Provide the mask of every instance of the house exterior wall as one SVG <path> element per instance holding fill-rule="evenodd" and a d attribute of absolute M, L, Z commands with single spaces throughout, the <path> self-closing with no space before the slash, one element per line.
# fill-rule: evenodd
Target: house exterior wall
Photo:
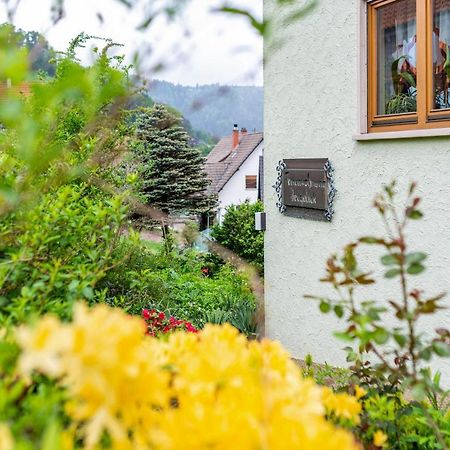
<path fill-rule="evenodd" d="M 358 65 L 360 0 L 331 1 L 322 0 L 314 11 L 301 21 L 276 30 L 276 37 L 284 40 L 281 49 L 274 54 L 266 47 L 268 61 L 265 66 L 265 207 L 267 214 L 267 230 L 265 236 L 265 258 L 266 332 L 269 337 L 281 341 L 294 357 L 302 358 L 309 352 L 317 362 L 326 362 L 337 365 L 345 364 L 344 352 L 339 350 L 347 344 L 332 338 L 332 332 L 346 326 L 330 315 L 321 315 L 315 301 L 303 299 L 305 294 L 326 295 L 332 293 L 327 286 L 317 281 L 324 275 L 326 258 L 362 235 L 382 234 L 384 229 L 376 212 L 371 206 L 374 197 L 383 184 L 397 178 L 399 191 L 403 193 L 411 180 L 419 181 L 419 195 L 423 197 L 421 208 L 425 215 L 424 220 L 413 223 L 408 233 L 413 250 L 425 251 L 429 256 L 426 273 L 416 278 L 415 287 L 423 287 L 430 295 L 450 290 L 450 137 L 433 137 L 357 142 L 351 136 L 359 131 L 360 119 L 358 108 L 361 92 L 358 81 L 361 69 Z M 275 192 L 272 187 L 276 179 L 276 165 L 279 160 L 289 158 L 323 158 L 329 158 L 335 169 L 335 184 L 338 191 L 335 203 L 335 215 L 331 223 L 311 221 L 287 217 L 277 212 Z M 380 252 L 368 248 L 362 255 L 363 267 L 376 272 L 379 282 L 364 298 L 399 298 L 400 290 L 396 281 L 384 280 L 379 262 Z M 450 309 L 420 323 L 424 330 L 450 326 Z M 434 367 L 442 370 L 450 384 L 450 364 L 448 360 L 433 362 Z M 265 15 L 271 16 L 271 1 L 265 1 Z M 450 307 L 450 296 L 445 303 Z M 361 288 L 362 295 L 368 288 Z"/>
<path fill-rule="evenodd" d="M 234 174 L 219 193 L 219 205 L 217 213 L 217 218 L 220 224 L 225 214 L 226 207 L 243 203 L 248 199 L 251 202 L 256 202 L 258 198 L 258 189 L 245 189 L 245 177 L 248 175 L 257 175 L 257 187 L 259 182 L 259 156 L 263 155 L 264 142 L 263 140 L 255 149 L 240 167 L 238 171 Z"/>

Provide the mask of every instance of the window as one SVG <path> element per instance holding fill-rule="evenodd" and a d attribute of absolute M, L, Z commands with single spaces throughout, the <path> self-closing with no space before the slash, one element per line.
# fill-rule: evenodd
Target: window
<path fill-rule="evenodd" d="M 450 0 L 373 0 L 368 3 L 368 128 L 371 132 L 450 127 Z"/>
<path fill-rule="evenodd" d="M 248 175 L 245 177 L 245 181 L 246 189 L 256 189 L 257 187 L 257 176 L 255 175 Z"/>

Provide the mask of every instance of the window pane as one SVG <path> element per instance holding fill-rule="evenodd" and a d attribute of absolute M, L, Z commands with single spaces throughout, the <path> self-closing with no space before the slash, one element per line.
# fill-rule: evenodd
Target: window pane
<path fill-rule="evenodd" d="M 377 39 L 378 82 L 377 89 L 377 113 L 380 115 L 416 112 L 416 83 L 417 79 L 416 66 L 416 0 L 400 0 L 379 8 L 377 14 L 377 22 L 378 26 Z"/>
<path fill-rule="evenodd" d="M 433 37 L 433 63 L 435 102 L 434 109 L 450 108 L 449 88 L 450 74 L 450 54 L 449 50 L 450 40 L 450 0 L 433 0 L 434 10 Z"/>

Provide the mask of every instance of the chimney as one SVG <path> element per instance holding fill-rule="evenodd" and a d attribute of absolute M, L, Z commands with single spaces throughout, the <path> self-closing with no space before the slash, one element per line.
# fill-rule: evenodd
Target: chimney
<path fill-rule="evenodd" d="M 233 132 L 232 137 L 232 148 L 234 149 L 238 146 L 239 142 L 239 132 L 238 125 L 236 124 L 234 124 Z"/>
<path fill-rule="evenodd" d="M 242 127 L 240 132 L 242 136 L 246 135 L 248 132 L 246 128 L 244 127 Z"/>

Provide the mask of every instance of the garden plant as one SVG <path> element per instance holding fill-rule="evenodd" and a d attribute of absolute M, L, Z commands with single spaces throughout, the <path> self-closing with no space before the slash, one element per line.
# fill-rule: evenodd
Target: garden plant
<path fill-rule="evenodd" d="M 444 308 L 444 293 L 427 294 L 417 283 L 417 278 L 425 269 L 426 254 L 413 248 L 407 239 L 407 230 L 411 223 L 422 219 L 423 213 L 418 209 L 421 199 L 416 194 L 416 183 L 410 185 L 404 205 L 397 206 L 396 182 L 384 186 L 384 191 L 375 198 L 374 205 L 381 217 L 386 229 L 386 236 L 365 236 L 347 245 L 341 256 L 333 255 L 328 259 L 326 275 L 321 281 L 331 286 L 337 295 L 332 298 L 327 297 L 307 296 L 319 301 L 320 310 L 324 313 L 334 312 L 337 317 L 347 322 L 347 328 L 335 335 L 347 343 L 347 359 L 351 364 L 349 368 L 353 376 L 349 378 L 348 389 L 355 381 L 368 391 L 364 397 L 362 421 L 356 432 L 364 443 L 372 442 L 375 431 L 385 432 L 387 447 L 394 449 L 441 449 L 450 447 L 450 415 L 448 409 L 448 392 L 441 386 L 439 373 L 432 375 L 429 364 L 432 357 L 450 357 L 450 331 L 444 328 L 436 328 L 434 332 L 424 333 L 420 326 L 420 319 L 435 314 Z M 361 295 L 363 288 L 375 284 L 376 280 L 372 273 L 362 270 L 358 262 L 358 254 L 362 246 L 380 247 L 384 252 L 380 260 L 383 267 L 385 280 L 399 281 L 399 298 L 391 297 L 385 300 L 375 300 L 373 290 Z"/>
<path fill-rule="evenodd" d="M 214 226 L 212 230 L 212 237 L 219 243 L 241 256 L 246 260 L 251 263 L 262 273 L 264 268 L 264 233 L 260 231 L 255 231 L 255 213 L 264 211 L 264 204 L 260 201 L 253 203 L 247 201 L 239 205 L 232 205 L 227 207 L 223 222 Z"/>

